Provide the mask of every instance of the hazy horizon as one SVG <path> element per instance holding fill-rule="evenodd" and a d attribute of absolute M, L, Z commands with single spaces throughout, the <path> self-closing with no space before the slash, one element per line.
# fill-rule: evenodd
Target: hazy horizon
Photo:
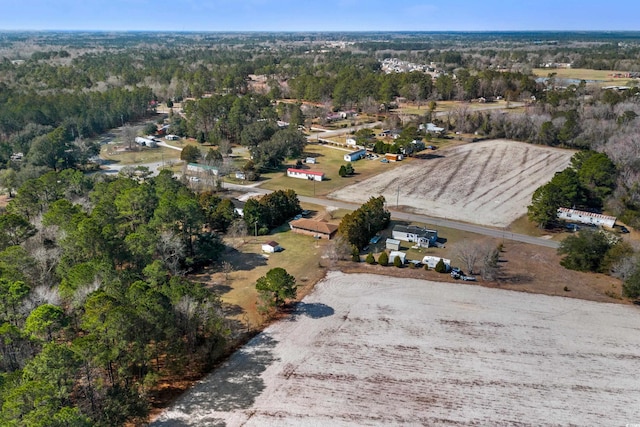
<path fill-rule="evenodd" d="M 502 0 L 450 0 L 446 4 L 431 1 L 401 0 L 392 4 L 379 0 L 328 0 L 322 3 L 287 0 L 246 0 L 240 3 L 232 0 L 197 1 L 193 0 L 97 0 L 89 2 L 78 0 L 27 0 L 9 3 L 5 0 L 1 0 L 3 11 L 0 21 L 0 31 L 119 31 L 202 32 L 394 32 L 398 31 L 435 32 L 588 31 L 637 31 L 640 4 L 627 0 L 618 1 L 615 8 L 605 8 L 601 2 L 571 0 L 560 2 L 548 0 L 513 2 Z"/>

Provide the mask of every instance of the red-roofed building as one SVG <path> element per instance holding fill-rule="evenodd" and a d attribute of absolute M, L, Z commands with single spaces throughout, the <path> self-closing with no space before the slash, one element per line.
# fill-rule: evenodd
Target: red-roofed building
<path fill-rule="evenodd" d="M 287 176 L 294 178 L 305 179 L 318 181 L 322 181 L 325 175 L 323 172 L 307 170 L 291 168 L 287 168 Z"/>

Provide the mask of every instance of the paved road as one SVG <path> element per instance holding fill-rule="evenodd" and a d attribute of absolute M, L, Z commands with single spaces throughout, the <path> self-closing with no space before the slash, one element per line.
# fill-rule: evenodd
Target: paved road
<path fill-rule="evenodd" d="M 436 226 L 445 227 L 507 240 L 515 241 L 552 248 L 559 248 L 559 242 L 551 240 L 524 235 L 500 229 L 496 229 L 442 218 L 438 218 L 398 211 L 388 208 L 393 218 L 413 222 L 429 224 Z M 351 210 L 357 210 L 361 205 L 330 199 L 302 196 L 297 197 L 302 202 L 314 204 L 322 206 Z M 262 194 L 266 194 L 272 191 L 268 190 L 253 186 L 245 186 L 225 183 L 225 188 L 239 191 L 252 192 Z"/>

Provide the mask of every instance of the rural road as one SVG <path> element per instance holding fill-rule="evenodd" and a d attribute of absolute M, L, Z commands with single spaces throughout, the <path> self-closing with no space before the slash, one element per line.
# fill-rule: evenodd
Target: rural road
<path fill-rule="evenodd" d="M 414 222 L 430 224 L 435 226 L 446 227 L 459 230 L 483 235 L 491 237 L 537 245 L 552 248 L 559 248 L 559 242 L 551 240 L 515 233 L 505 230 L 492 228 L 446 219 L 432 217 L 393 210 L 387 207 L 393 218 Z M 330 199 L 302 196 L 297 197 L 302 202 L 324 206 L 350 210 L 357 210 L 361 205 Z M 267 194 L 272 191 L 256 187 L 224 183 L 224 188 L 240 191 Z"/>

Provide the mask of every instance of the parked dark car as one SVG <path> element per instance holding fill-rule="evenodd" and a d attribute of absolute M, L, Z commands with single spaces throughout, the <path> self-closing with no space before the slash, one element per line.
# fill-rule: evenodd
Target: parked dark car
<path fill-rule="evenodd" d="M 623 226 L 620 226 L 620 232 L 624 234 L 630 233 L 630 232 L 627 227 Z"/>

